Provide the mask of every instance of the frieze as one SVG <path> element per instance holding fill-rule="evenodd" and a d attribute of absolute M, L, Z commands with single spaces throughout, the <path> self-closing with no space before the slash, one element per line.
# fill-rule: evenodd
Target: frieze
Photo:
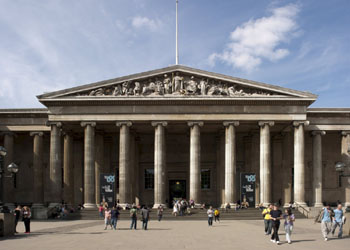
<path fill-rule="evenodd" d="M 223 81 L 201 77 L 199 76 L 183 74 L 179 72 L 172 72 L 174 73 L 160 75 L 145 79 L 141 79 L 130 81 L 126 81 L 105 87 L 101 87 L 91 90 L 74 94 L 74 96 L 107 96 L 111 97 L 144 96 L 197 96 L 195 97 L 204 96 L 242 97 L 247 96 L 257 97 L 260 96 L 284 96 L 270 91 L 253 88 L 251 88 L 227 81 Z"/>

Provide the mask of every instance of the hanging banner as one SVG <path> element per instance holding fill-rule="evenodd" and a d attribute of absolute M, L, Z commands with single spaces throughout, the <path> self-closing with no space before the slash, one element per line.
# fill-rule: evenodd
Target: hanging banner
<path fill-rule="evenodd" d="M 115 203 L 115 175 L 113 174 L 100 174 L 100 197 L 101 201 L 99 202 L 106 202 L 108 203 L 108 207 L 113 207 Z"/>
<path fill-rule="evenodd" d="M 240 177 L 241 187 L 241 202 L 247 201 L 249 203 L 249 207 L 255 207 L 255 191 L 256 175 L 253 173 L 241 173 Z"/>

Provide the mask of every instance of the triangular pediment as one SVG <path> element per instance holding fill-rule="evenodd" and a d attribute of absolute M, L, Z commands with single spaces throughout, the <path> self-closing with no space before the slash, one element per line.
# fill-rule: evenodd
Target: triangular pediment
<path fill-rule="evenodd" d="M 45 94 L 38 96 L 39 100 L 43 101 L 51 99 L 60 100 L 83 100 L 89 98 L 100 99 L 109 98 L 120 98 L 124 99 L 129 98 L 142 98 L 146 99 L 151 98 L 202 98 L 206 99 L 219 98 L 266 98 L 270 99 L 281 98 L 295 98 L 315 100 L 317 96 L 307 92 L 303 92 L 267 84 L 200 70 L 180 65 L 176 65 L 165 68 L 108 80 Z"/>

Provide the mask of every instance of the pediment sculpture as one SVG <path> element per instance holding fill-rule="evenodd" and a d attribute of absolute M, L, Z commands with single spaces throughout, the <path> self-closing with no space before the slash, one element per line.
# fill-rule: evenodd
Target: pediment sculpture
<path fill-rule="evenodd" d="M 121 83 L 118 83 L 112 86 L 96 88 L 96 89 L 81 93 L 75 94 L 78 96 L 152 96 L 196 96 L 196 97 L 203 96 L 218 96 L 231 97 L 254 96 L 265 96 L 280 95 L 280 94 L 265 90 L 257 89 L 226 81 L 222 81 L 198 76 L 182 74 L 179 72 L 175 72 L 170 75 L 166 74 L 145 79 L 141 79 L 133 81 L 125 81 Z"/>

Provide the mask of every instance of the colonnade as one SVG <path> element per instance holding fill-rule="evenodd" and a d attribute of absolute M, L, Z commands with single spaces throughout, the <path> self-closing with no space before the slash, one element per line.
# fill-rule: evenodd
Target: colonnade
<path fill-rule="evenodd" d="M 61 122 L 51 122 L 50 147 L 50 192 L 46 200 L 55 205 L 61 202 L 62 198 L 67 201 L 74 200 L 73 191 L 73 136 L 68 132 L 64 133 L 63 148 L 63 155 L 61 151 Z M 154 129 L 154 208 L 160 204 L 166 206 L 166 199 L 167 195 L 166 134 L 167 121 L 150 122 Z M 94 208 L 98 199 L 96 186 L 97 182 L 95 167 L 95 122 L 81 122 L 84 132 L 84 207 L 89 208 Z M 134 124 L 130 121 L 120 121 L 115 124 L 120 129 L 119 144 L 119 200 L 120 204 L 133 203 L 131 180 L 132 180 L 130 143 L 130 128 Z M 240 125 L 239 121 L 224 121 L 222 124 L 225 129 L 225 187 L 223 204 L 232 204 L 238 200 L 236 186 L 236 127 Z M 261 121 L 257 123 L 260 128 L 260 202 L 266 205 L 272 201 L 271 164 L 271 143 L 270 128 L 275 125 L 273 121 Z M 189 198 L 194 200 L 197 204 L 201 204 L 201 168 L 200 164 L 201 154 L 200 139 L 201 135 L 200 131 L 205 122 L 199 121 L 187 121 L 190 133 Z M 308 121 L 293 121 L 294 135 L 294 201 L 301 205 L 306 205 L 305 198 L 305 132 L 304 127 L 308 125 Z M 33 207 L 41 207 L 44 203 L 44 184 L 42 151 L 43 153 L 43 132 L 31 132 L 30 134 L 33 138 L 33 176 L 34 180 L 33 193 Z M 326 131 L 312 131 L 312 137 L 313 149 L 312 153 L 313 173 L 313 207 L 322 207 L 322 137 Z M 350 131 L 342 131 L 341 149 L 343 160 L 346 164 L 350 164 L 349 146 L 350 142 Z M 9 153 L 5 159 L 5 166 L 13 161 L 14 133 L 4 133 L 4 145 Z M 8 187 L 3 200 L 14 203 L 14 192 L 11 183 L 5 183 Z M 350 205 L 350 188 L 348 184 L 345 188 L 346 205 Z M 64 191 L 62 194 L 62 178 L 64 182 Z M 62 177 L 62 162 L 64 171 Z"/>

